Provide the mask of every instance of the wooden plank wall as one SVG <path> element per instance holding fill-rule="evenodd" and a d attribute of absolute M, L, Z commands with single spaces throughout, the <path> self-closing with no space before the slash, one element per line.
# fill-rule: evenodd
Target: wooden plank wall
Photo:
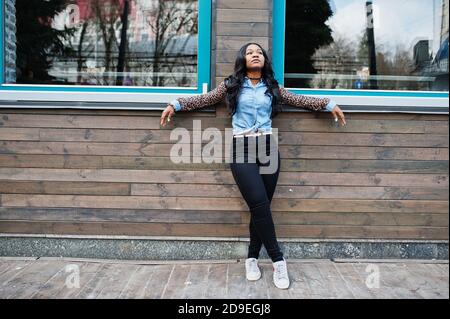
<path fill-rule="evenodd" d="M 159 124 L 161 111 L 50 110 L 0 109 L 0 233 L 167 236 L 248 237 L 249 212 L 226 163 L 204 163 L 174 164 L 169 159 L 170 149 L 175 142 L 169 139 L 172 128 L 183 127 L 192 132 L 192 121 L 201 119 L 202 128 L 213 127 L 223 130 L 232 125 L 225 106 L 217 105 L 216 114 L 196 112 L 179 113 L 171 124 L 163 128 Z M 347 128 L 335 128 L 328 113 L 298 112 L 282 114 L 274 120 L 273 126 L 279 129 L 282 162 L 280 178 L 272 205 L 278 236 L 291 238 L 394 239 L 448 239 L 449 137 L 447 115 L 368 113 L 347 113 Z M 270 50 L 271 0 L 217 0 L 216 5 L 216 39 L 214 46 L 216 65 L 214 79 L 218 82 L 231 72 L 237 48 L 249 41 L 257 41 Z"/>
<path fill-rule="evenodd" d="M 171 163 L 169 156 L 170 148 L 176 142 L 170 140 L 170 131 L 176 127 L 192 129 L 192 120 L 201 118 L 202 128 L 216 127 L 222 130 L 231 126 L 230 118 L 191 112 L 179 113 L 171 124 L 163 128 L 159 126 L 160 111 L 17 110 L 1 109 L 0 114 L 0 233 L 23 233 L 174 236 L 247 236 L 248 210 L 235 184 L 227 163 Z M 275 222 L 280 237 L 305 238 L 341 238 L 422 239 L 448 239 L 448 116 L 403 114 L 347 114 L 347 128 L 337 128 L 332 125 L 329 113 L 300 112 L 280 115 L 272 124 L 279 129 L 282 162 L 280 178 L 272 205 Z"/>
<path fill-rule="evenodd" d="M 272 35 L 271 30 L 272 0 L 217 0 L 215 12 L 216 19 L 215 28 L 215 59 L 216 63 L 215 70 L 215 78 L 216 84 L 220 83 L 223 79 L 233 72 L 234 64 L 237 51 L 245 44 L 249 42 L 255 42 L 260 44 L 263 48 L 267 50 L 269 55 L 271 51 L 271 39 Z"/>

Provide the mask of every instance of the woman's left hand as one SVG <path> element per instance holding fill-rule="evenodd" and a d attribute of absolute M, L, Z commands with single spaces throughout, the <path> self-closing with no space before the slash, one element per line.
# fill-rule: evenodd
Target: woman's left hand
<path fill-rule="evenodd" d="M 336 105 L 332 110 L 331 112 L 335 122 L 337 122 L 339 118 L 344 127 L 346 124 L 344 113 L 342 111 L 339 107 L 339 106 Z"/>

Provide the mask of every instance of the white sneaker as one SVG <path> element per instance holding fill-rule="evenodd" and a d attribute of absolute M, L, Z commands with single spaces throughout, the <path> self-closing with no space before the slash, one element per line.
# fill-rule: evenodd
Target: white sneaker
<path fill-rule="evenodd" d="M 255 281 L 261 278 L 261 274 L 260 270 L 258 266 L 258 259 L 254 258 L 248 258 L 245 260 L 246 276 L 247 280 L 251 281 Z"/>
<path fill-rule="evenodd" d="M 289 287 L 290 283 L 288 274 L 287 269 L 286 261 L 283 257 L 283 259 L 284 260 L 273 263 L 273 271 L 274 269 L 273 276 L 273 280 L 276 287 L 280 289 L 286 289 Z"/>

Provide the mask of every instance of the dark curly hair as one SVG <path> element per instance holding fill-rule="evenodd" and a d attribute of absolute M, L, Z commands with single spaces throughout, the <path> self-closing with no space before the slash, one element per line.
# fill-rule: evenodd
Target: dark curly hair
<path fill-rule="evenodd" d="M 265 94 L 272 96 L 272 107 L 271 118 L 283 111 L 278 83 L 274 76 L 274 73 L 271 62 L 265 50 L 258 43 L 247 43 L 238 51 L 234 68 L 234 73 L 225 79 L 225 84 L 227 89 L 226 98 L 226 102 L 229 113 L 232 117 L 236 111 L 240 91 L 244 81 L 244 79 L 247 74 L 246 53 L 247 47 L 253 44 L 259 46 L 263 53 L 265 59 L 264 66 L 261 71 L 263 81 L 267 87 Z"/>

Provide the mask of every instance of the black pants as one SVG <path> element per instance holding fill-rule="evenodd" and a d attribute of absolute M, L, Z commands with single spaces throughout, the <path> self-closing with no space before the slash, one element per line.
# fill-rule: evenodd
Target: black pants
<path fill-rule="evenodd" d="M 258 258 L 263 243 L 268 254 L 274 263 L 283 259 L 283 254 L 278 244 L 270 206 L 279 176 L 280 168 L 280 155 L 277 143 L 271 134 L 262 136 L 233 138 L 233 151 L 231 152 L 233 159 L 230 163 L 232 174 L 241 193 L 249 208 L 251 215 L 249 226 L 250 236 L 250 241 L 248 254 L 248 258 Z M 258 154 L 259 150 L 263 144 L 259 143 L 266 143 L 266 150 L 265 154 L 269 158 L 264 158 Z M 254 145 L 256 145 L 256 154 L 255 149 Z M 265 167 L 266 171 L 262 168 Z"/>

